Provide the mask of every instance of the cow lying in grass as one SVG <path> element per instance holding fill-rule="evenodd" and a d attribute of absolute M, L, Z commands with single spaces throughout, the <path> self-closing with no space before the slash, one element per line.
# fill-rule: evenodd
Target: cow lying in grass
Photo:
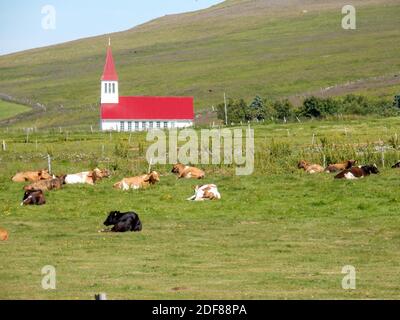
<path fill-rule="evenodd" d="M 180 163 L 174 165 L 172 171 L 170 172 L 177 174 L 179 180 L 181 178 L 185 178 L 189 179 L 191 178 L 198 179 L 203 179 L 205 176 L 205 172 L 200 169 L 196 168 L 197 167 L 186 166 Z"/>
<path fill-rule="evenodd" d="M 42 190 L 29 190 L 25 192 L 21 206 L 26 205 L 44 205 L 46 202 L 44 194 Z"/>
<path fill-rule="evenodd" d="M 39 190 L 46 191 L 61 189 L 63 187 L 61 186 L 65 184 L 65 179 L 66 175 L 58 177 L 52 179 L 39 181 L 32 184 L 24 187 L 24 190 L 27 191 Z"/>
<path fill-rule="evenodd" d="M 4 241 L 8 240 L 9 236 L 9 233 L 7 232 L 8 231 L 2 228 L 0 228 L 0 241 Z"/>
<path fill-rule="evenodd" d="M 352 168 L 355 165 L 356 161 L 357 160 L 350 160 L 343 162 L 343 163 L 331 164 L 325 169 L 325 172 L 329 172 L 329 173 L 341 171 Z"/>
<path fill-rule="evenodd" d="M 36 182 L 42 180 L 47 180 L 52 178 L 53 177 L 49 174 L 48 170 L 37 170 L 39 171 L 35 171 L 21 172 L 16 174 L 12 179 L 13 182 L 28 182 L 26 181 L 32 182 Z"/>
<path fill-rule="evenodd" d="M 195 190 L 195 194 L 191 197 L 186 200 L 192 201 L 196 201 L 213 200 L 221 199 L 221 196 L 216 185 L 214 184 L 208 184 L 206 185 L 200 186 L 196 186 Z"/>
<path fill-rule="evenodd" d="M 317 164 L 310 164 L 306 161 L 303 160 L 298 163 L 298 168 L 301 169 L 305 169 L 303 170 L 310 174 L 324 172 L 324 168 L 321 166 Z"/>
<path fill-rule="evenodd" d="M 113 225 L 113 228 L 110 230 L 102 230 L 102 232 L 109 232 L 107 231 L 116 232 L 127 232 L 131 231 L 134 232 L 138 232 L 142 230 L 142 224 L 140 220 L 138 215 L 134 212 L 130 212 L 122 213 L 119 211 L 112 211 L 104 222 L 104 226 L 109 226 Z"/>
<path fill-rule="evenodd" d="M 400 168 L 400 161 L 398 162 L 391 167 L 392 168 Z"/>
<path fill-rule="evenodd" d="M 335 176 L 335 179 L 347 179 L 352 180 L 362 178 L 371 174 L 377 174 L 380 172 L 375 164 L 373 165 L 368 165 L 356 167 L 353 167 L 349 169 L 347 169 L 341 172 Z"/>
<path fill-rule="evenodd" d="M 114 188 L 123 190 L 136 189 L 134 190 L 150 187 L 148 186 L 153 185 L 156 183 L 160 181 L 160 177 L 158 173 L 155 171 L 151 172 L 151 173 L 139 176 L 129 178 L 125 178 L 118 182 L 114 184 Z"/>
<path fill-rule="evenodd" d="M 67 175 L 65 180 L 66 184 L 88 184 L 93 185 L 97 182 L 99 182 L 102 178 L 106 178 L 110 176 L 110 172 L 109 171 L 105 169 L 101 170 L 97 168 L 93 169 L 95 170 L 90 171 L 73 174 L 69 174 Z"/>

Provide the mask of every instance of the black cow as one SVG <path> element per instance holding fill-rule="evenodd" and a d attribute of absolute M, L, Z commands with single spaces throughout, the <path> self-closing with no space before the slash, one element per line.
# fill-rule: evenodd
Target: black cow
<path fill-rule="evenodd" d="M 41 190 L 28 190 L 24 193 L 23 202 L 22 200 L 21 206 L 26 205 L 42 205 L 46 203 L 45 197 L 43 191 Z"/>
<path fill-rule="evenodd" d="M 400 161 L 398 162 L 391 167 L 393 168 L 400 168 Z"/>
<path fill-rule="evenodd" d="M 142 230 L 142 224 L 140 220 L 138 215 L 134 212 L 130 212 L 122 213 L 119 211 L 111 211 L 109 215 L 104 223 L 105 226 L 109 226 L 113 225 L 112 232 L 127 232 L 129 231 L 138 232 Z"/>

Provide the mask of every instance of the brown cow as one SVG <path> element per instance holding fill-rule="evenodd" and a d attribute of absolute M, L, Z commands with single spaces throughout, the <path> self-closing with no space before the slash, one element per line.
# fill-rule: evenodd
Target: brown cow
<path fill-rule="evenodd" d="M 9 233 L 7 232 L 8 231 L 2 228 L 0 228 L 0 241 L 4 241 L 8 240 L 9 236 Z"/>
<path fill-rule="evenodd" d="M 197 167 L 186 166 L 180 163 L 174 165 L 172 171 L 170 172 L 177 174 L 179 180 L 181 178 L 185 178 L 189 179 L 191 178 L 198 179 L 203 179 L 205 176 L 205 172 L 200 169 L 196 168 Z"/>
<path fill-rule="evenodd" d="M 341 171 L 348 169 L 349 169 L 354 166 L 357 161 L 355 160 L 350 160 L 343 162 L 343 163 L 331 164 L 325 169 L 325 172 L 329 172 L 329 173 Z"/>
<path fill-rule="evenodd" d="M 298 167 L 299 169 L 303 169 L 308 173 L 312 174 L 315 173 L 319 173 L 324 171 L 324 168 L 321 166 L 317 164 L 310 164 L 307 162 L 303 160 L 298 163 Z"/>
<path fill-rule="evenodd" d="M 42 190 L 29 190 L 25 192 L 21 206 L 26 205 L 44 205 L 46 202 L 44 194 Z"/>
<path fill-rule="evenodd" d="M 30 185 L 24 187 L 24 190 L 27 191 L 38 190 L 47 191 L 56 189 L 61 189 L 62 185 L 66 184 L 65 183 L 65 179 L 66 175 L 47 180 L 39 181 Z"/>
<path fill-rule="evenodd" d="M 129 178 L 125 178 L 120 181 L 116 183 L 115 183 L 113 187 L 117 189 L 127 190 L 132 189 L 138 189 L 147 188 L 147 187 L 156 183 L 160 181 L 160 177 L 158 173 L 155 171 L 151 172 L 151 173 L 139 176 Z"/>
<path fill-rule="evenodd" d="M 39 171 L 21 172 L 16 174 L 12 179 L 13 182 L 28 182 L 26 181 L 32 182 L 36 182 L 42 180 L 47 180 L 52 178 L 53 177 L 49 174 L 48 170 L 37 170 Z"/>

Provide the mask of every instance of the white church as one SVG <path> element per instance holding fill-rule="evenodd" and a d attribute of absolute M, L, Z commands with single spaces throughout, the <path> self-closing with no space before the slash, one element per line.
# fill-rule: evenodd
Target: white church
<path fill-rule="evenodd" d="M 149 96 L 133 96 L 127 97 L 119 96 L 119 80 L 116 72 L 110 44 L 109 42 L 104 70 L 101 80 L 101 129 L 104 131 L 118 131 L 122 132 L 127 131 L 142 131 L 154 129 L 163 129 L 184 128 L 193 126 L 194 120 L 194 108 L 193 97 L 171 97 Z"/>

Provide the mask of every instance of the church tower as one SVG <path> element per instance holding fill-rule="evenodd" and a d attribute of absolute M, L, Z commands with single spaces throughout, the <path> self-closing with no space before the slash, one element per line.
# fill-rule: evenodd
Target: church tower
<path fill-rule="evenodd" d="M 109 39 L 109 44 L 107 50 L 106 62 L 104 68 L 103 74 L 101 80 L 101 104 L 118 104 L 119 102 L 118 76 L 116 72 L 111 48 L 111 42 Z"/>

